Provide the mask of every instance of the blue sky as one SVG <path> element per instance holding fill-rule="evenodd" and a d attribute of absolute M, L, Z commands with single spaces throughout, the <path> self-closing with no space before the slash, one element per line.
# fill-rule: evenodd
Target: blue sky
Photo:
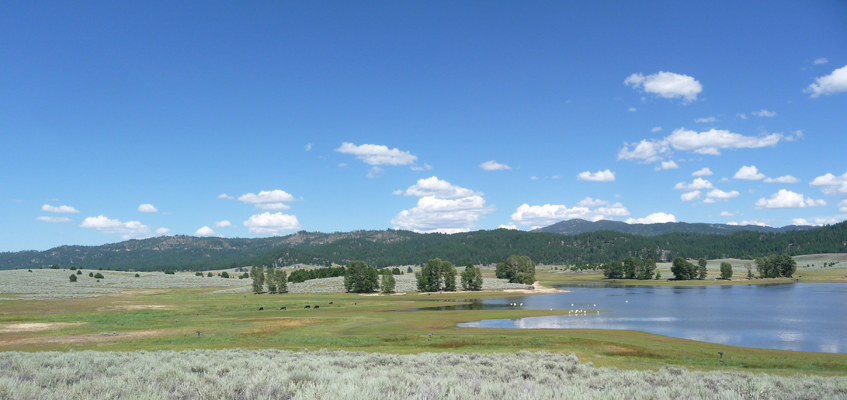
<path fill-rule="evenodd" d="M 66 244 L 92 245 L 167 234 L 251 237 L 288 234 L 301 229 L 326 232 L 394 228 L 446 232 L 503 227 L 526 229 L 572 218 L 649 222 L 669 221 L 783 225 L 834 223 L 847 217 L 847 4 L 841 1 L 660 2 L 477 2 L 152 2 L 146 5 L 127 2 L 6 2 L 0 5 L 0 225 L 0 251 L 39 250 Z"/>

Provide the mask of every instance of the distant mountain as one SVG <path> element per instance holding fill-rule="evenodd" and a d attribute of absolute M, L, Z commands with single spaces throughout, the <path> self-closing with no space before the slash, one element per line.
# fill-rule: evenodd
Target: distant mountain
<path fill-rule="evenodd" d="M 748 231 L 772 233 L 781 233 L 798 230 L 811 230 L 817 227 L 791 225 L 779 228 L 766 227 L 754 225 L 738 225 L 695 223 L 675 222 L 648 224 L 630 224 L 618 221 L 602 220 L 594 222 L 581 219 L 572 219 L 559 222 L 549 226 L 532 230 L 532 232 L 545 232 L 569 235 L 575 235 L 603 230 L 647 236 L 654 236 L 671 233 L 723 234 L 728 234 L 743 231 Z"/>

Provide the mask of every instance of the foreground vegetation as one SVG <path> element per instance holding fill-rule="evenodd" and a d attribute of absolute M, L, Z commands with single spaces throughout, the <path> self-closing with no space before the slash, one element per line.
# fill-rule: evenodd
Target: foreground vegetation
<path fill-rule="evenodd" d="M 360 352 L 304 352 L 232 350 L 179 352 L 146 352 L 0 353 L 0 399 L 142 399 L 408 399 L 750 399 L 837 399 L 847 397 L 847 377 L 779 376 L 733 372 L 691 372 L 677 368 L 663 368 L 658 371 L 624 371 L 581 364 L 576 356 L 550 353 L 470 354 L 424 353 L 413 355 L 372 354 Z"/>

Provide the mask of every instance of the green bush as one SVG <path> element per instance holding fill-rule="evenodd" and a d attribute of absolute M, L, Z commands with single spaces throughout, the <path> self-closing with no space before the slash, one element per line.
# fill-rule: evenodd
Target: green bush
<path fill-rule="evenodd" d="M 71 274 L 69 277 L 70 282 L 76 282 L 77 280 L 77 276 L 75 274 Z"/>
<path fill-rule="evenodd" d="M 220 277 L 225 278 L 229 278 L 229 274 L 225 271 L 220 274 Z"/>
<path fill-rule="evenodd" d="M 100 273 L 99 272 L 94 275 L 94 278 L 99 279 L 104 279 L 104 276 Z"/>

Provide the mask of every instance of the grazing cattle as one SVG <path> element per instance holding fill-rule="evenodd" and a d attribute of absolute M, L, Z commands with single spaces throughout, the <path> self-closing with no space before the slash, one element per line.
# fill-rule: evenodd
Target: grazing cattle
<path fill-rule="evenodd" d="M 319 309 L 319 305 L 317 305 L 313 308 L 315 309 Z"/>
<path fill-rule="evenodd" d="M 259 311 L 262 311 L 263 309 L 263 307 L 261 307 L 260 306 Z"/>
<path fill-rule="evenodd" d="M 287 310 L 287 308 L 288 307 L 284 306 L 279 309 L 281 310 Z"/>
<path fill-rule="evenodd" d="M 304 308 L 304 309 L 311 308 L 311 306 L 310 305 L 306 305 Z"/>
<path fill-rule="evenodd" d="M 334 302 L 329 302 L 330 305 L 334 304 L 332 303 Z"/>
<path fill-rule="evenodd" d="M 200 336 L 201 335 L 201 331 L 196 331 L 197 335 Z"/>

